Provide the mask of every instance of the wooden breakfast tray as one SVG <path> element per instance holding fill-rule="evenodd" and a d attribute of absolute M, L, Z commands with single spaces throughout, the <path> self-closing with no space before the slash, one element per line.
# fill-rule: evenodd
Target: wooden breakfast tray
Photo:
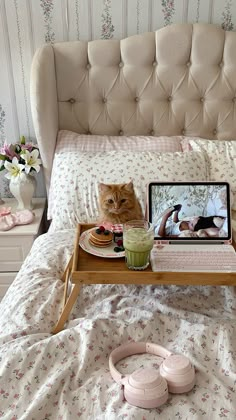
<path fill-rule="evenodd" d="M 83 284 L 132 284 L 175 285 L 236 285 L 236 273 L 221 273 L 165 272 L 153 272 L 150 266 L 143 271 L 135 271 L 129 270 L 126 266 L 124 258 L 101 258 L 88 253 L 79 246 L 80 235 L 86 230 L 95 226 L 92 224 L 78 224 L 73 255 L 71 257 L 66 268 L 62 279 L 65 283 L 63 305 L 62 313 L 56 325 L 53 330 L 53 334 L 63 330 L 64 325 L 68 318 L 72 308 L 79 294 L 80 289 Z M 68 297 L 68 286 L 70 280 L 72 284 L 72 289 Z"/>

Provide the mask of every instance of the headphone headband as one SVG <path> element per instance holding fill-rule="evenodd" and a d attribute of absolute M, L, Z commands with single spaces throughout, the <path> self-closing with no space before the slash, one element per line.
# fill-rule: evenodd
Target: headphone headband
<path fill-rule="evenodd" d="M 172 353 L 168 350 L 161 346 L 157 344 L 142 342 L 134 342 L 130 343 L 121 345 L 117 348 L 112 351 L 109 357 L 109 366 L 112 378 L 118 383 L 123 383 L 127 376 L 122 374 L 115 368 L 115 364 L 121 360 L 127 357 L 135 354 L 146 353 L 153 354 L 161 357 L 165 359 L 171 355 Z"/>

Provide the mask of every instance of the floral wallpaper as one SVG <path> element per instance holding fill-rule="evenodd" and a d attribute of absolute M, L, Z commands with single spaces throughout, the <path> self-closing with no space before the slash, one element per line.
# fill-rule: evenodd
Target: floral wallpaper
<path fill-rule="evenodd" d="M 111 4 L 111 0 L 104 0 L 103 5 L 103 12 L 101 18 L 102 23 L 101 30 L 101 39 L 109 39 L 113 37 L 114 30 L 114 26 L 112 22 L 112 17 Z"/>
<path fill-rule="evenodd" d="M 100 38 L 105 39 L 115 38 L 120 39 L 133 34 L 151 31 L 176 22 L 208 22 L 220 24 L 224 29 L 235 30 L 236 24 L 236 1 L 230 0 L 79 0 L 0 0 L 0 46 L 1 66 L 0 89 L 0 148 L 5 139 L 9 142 L 15 142 L 22 134 L 30 141 L 35 141 L 35 137 L 30 108 L 29 85 L 31 63 L 34 53 L 41 44 L 80 39 L 87 40 Z M 0 172 L 0 196 L 9 196 L 8 182 L 4 177 L 4 173 Z M 38 180 L 37 196 L 44 195 L 45 191 L 42 178 Z"/>
<path fill-rule="evenodd" d="M 45 43 L 51 42 L 51 43 L 55 42 L 55 33 L 52 28 L 53 12 L 54 6 L 55 6 L 53 1 L 51 0 L 40 0 L 40 5 L 42 9 L 44 22 L 45 34 Z"/>
<path fill-rule="evenodd" d="M 4 142 L 5 136 L 4 128 L 5 122 L 5 112 L 0 104 L 0 138 L 1 144 L 3 140 Z"/>
<path fill-rule="evenodd" d="M 164 26 L 168 25 L 172 23 L 172 21 L 175 11 L 175 1 L 173 0 L 162 0 L 161 3 L 162 7 L 162 11 L 164 19 Z"/>
<path fill-rule="evenodd" d="M 234 25 L 232 21 L 232 0 L 227 0 L 226 3 L 225 7 L 222 13 L 222 25 L 223 29 L 228 30 L 232 30 L 234 29 Z"/>

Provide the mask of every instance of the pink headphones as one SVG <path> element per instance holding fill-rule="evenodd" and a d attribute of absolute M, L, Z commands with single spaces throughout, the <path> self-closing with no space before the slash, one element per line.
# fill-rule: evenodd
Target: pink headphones
<path fill-rule="evenodd" d="M 151 343 L 139 342 L 135 342 L 126 344 L 120 346 L 111 352 L 109 359 L 109 366 L 112 378 L 118 383 L 124 385 L 124 396 L 128 403 L 135 406 L 143 408 L 156 408 L 165 403 L 168 398 L 168 390 L 172 393 L 182 393 L 190 391 L 193 387 L 195 383 L 195 371 L 189 359 L 182 355 L 176 355 L 159 345 Z M 140 369 L 129 375 L 122 375 L 115 367 L 116 363 L 126 357 L 141 353 L 150 353 L 164 358 L 158 371 L 152 368 Z"/>

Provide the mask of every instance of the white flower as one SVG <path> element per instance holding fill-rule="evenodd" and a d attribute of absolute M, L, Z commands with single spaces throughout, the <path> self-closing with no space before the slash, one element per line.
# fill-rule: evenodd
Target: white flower
<path fill-rule="evenodd" d="M 41 160 L 37 157 L 39 157 L 39 150 L 36 149 L 30 152 L 28 150 L 24 150 L 24 153 L 21 154 L 21 158 L 25 161 L 25 171 L 28 175 L 30 172 L 31 168 L 35 170 L 37 172 L 39 172 L 40 168 Z"/>
<path fill-rule="evenodd" d="M 22 172 L 24 169 L 24 165 L 18 163 L 20 162 L 18 160 L 15 156 L 12 160 L 12 162 L 5 161 L 5 168 L 6 168 L 8 172 L 5 176 L 6 178 L 17 181 L 17 180 L 22 178 L 26 175 Z"/>

